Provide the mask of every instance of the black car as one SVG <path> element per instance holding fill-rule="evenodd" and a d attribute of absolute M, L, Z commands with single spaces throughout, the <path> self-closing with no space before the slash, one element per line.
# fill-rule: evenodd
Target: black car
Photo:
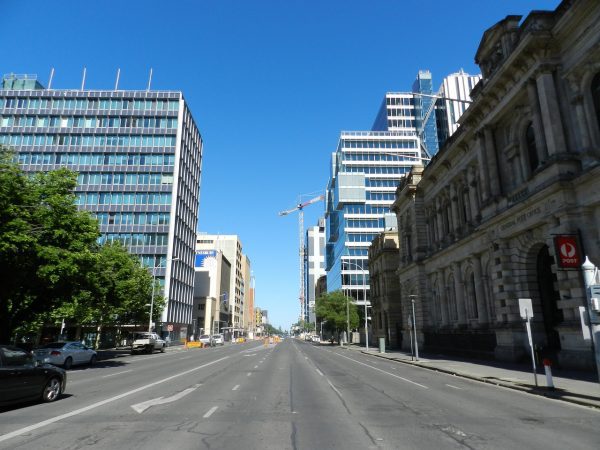
<path fill-rule="evenodd" d="M 51 402 L 55 400 L 65 391 L 67 378 L 65 370 L 48 364 L 42 364 L 35 360 L 31 353 L 14 346 L 0 344 L 0 406 L 31 400 L 40 400 L 44 402 Z"/>

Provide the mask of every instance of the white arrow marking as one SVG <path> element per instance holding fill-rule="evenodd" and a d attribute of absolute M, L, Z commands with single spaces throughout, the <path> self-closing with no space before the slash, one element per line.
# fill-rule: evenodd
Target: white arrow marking
<path fill-rule="evenodd" d="M 202 385 L 198 384 L 193 387 L 184 390 L 170 397 L 166 398 L 161 397 L 136 404 L 131 406 L 135 411 L 141 414 L 147 409 L 155 405 L 159 405 L 173 402 L 178 400 L 182 398 L 195 390 Z"/>

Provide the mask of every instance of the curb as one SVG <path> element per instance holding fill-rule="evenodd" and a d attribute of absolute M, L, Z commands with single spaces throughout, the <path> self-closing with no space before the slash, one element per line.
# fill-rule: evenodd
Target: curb
<path fill-rule="evenodd" d="M 361 353 L 390 361 L 398 362 L 404 364 L 428 370 L 464 378 L 483 383 L 506 388 L 532 395 L 540 396 L 554 400 L 566 402 L 600 410 L 600 404 L 592 403 L 581 400 L 568 397 L 559 396 L 551 391 L 546 391 L 534 388 L 533 389 L 508 383 L 493 381 L 483 378 L 470 375 L 463 373 L 437 367 L 433 367 L 397 358 L 388 358 L 376 353 L 371 353 L 364 350 L 359 350 Z M 343 348 L 350 350 L 345 345 Z"/>

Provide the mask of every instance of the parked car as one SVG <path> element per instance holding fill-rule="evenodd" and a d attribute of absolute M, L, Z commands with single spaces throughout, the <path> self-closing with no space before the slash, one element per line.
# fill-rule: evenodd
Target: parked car
<path fill-rule="evenodd" d="M 214 345 L 224 345 L 224 336 L 221 334 L 216 334 L 212 336 L 212 338 Z"/>
<path fill-rule="evenodd" d="M 209 335 L 201 335 L 199 338 L 199 342 L 203 343 L 205 346 L 209 346 L 213 345 L 213 340 L 211 336 Z"/>
<path fill-rule="evenodd" d="M 67 371 L 74 365 L 88 364 L 91 365 L 95 364 L 97 360 L 97 355 L 96 351 L 76 341 L 74 342 L 55 342 L 49 343 L 33 351 L 33 356 L 42 363 L 46 363 L 63 366 Z"/>
<path fill-rule="evenodd" d="M 153 353 L 156 349 L 164 353 L 166 346 L 166 342 L 162 339 L 155 333 L 145 332 L 135 332 L 132 337 L 131 352 L 132 354 L 138 351 L 144 351 L 147 353 Z"/>
<path fill-rule="evenodd" d="M 67 376 L 65 370 L 51 365 L 42 363 L 33 357 L 31 353 L 17 347 L 6 345 L 0 345 L 0 406 L 31 400 L 40 400 L 44 402 L 51 402 L 56 400 L 61 394 L 65 392 Z"/>

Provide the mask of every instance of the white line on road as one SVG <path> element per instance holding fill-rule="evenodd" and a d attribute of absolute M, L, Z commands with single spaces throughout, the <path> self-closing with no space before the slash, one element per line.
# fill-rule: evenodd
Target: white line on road
<path fill-rule="evenodd" d="M 213 407 L 203 415 L 203 418 L 207 418 L 211 416 L 218 408 L 218 406 L 215 406 Z"/>
<path fill-rule="evenodd" d="M 320 376 L 324 376 L 322 372 L 317 368 L 315 368 L 315 369 Z"/>
<path fill-rule="evenodd" d="M 425 389 L 428 389 L 428 387 L 410 380 L 388 372 L 373 366 L 366 364 L 345 356 L 341 355 L 336 352 L 330 352 L 338 356 L 349 360 L 356 363 L 370 368 L 388 375 L 402 380 L 412 384 L 416 385 Z"/>
<path fill-rule="evenodd" d="M 258 368 L 258 364 L 257 366 L 254 366 L 254 369 L 257 369 Z"/>
<path fill-rule="evenodd" d="M 155 386 L 172 380 L 217 363 L 229 358 L 229 355 L 216 360 L 163 379 L 109 398 L 64 414 L 43 421 L 33 425 L 28 426 L 0 436 L 0 442 L 2 442 L 12 438 L 32 431 L 57 422 L 67 418 L 72 417 L 97 408 L 123 398 L 134 394 Z"/>
<path fill-rule="evenodd" d="M 153 399 L 140 403 L 132 405 L 131 406 L 135 411 L 141 414 L 147 409 L 155 405 L 159 405 L 173 402 L 178 400 L 182 398 L 197 389 L 197 388 L 202 385 L 198 384 L 194 386 L 176 394 L 170 397 L 165 398 L 161 397 Z"/>
<path fill-rule="evenodd" d="M 132 370 L 125 370 L 127 371 L 123 371 L 107 375 L 101 377 L 104 378 L 110 377 L 114 376 L 130 372 L 134 371 Z"/>
<path fill-rule="evenodd" d="M 251 376 L 251 372 L 248 372 L 247 375 L 248 377 Z"/>
<path fill-rule="evenodd" d="M 461 390 L 463 389 L 458 387 L 448 384 L 445 385 L 454 389 Z"/>
<path fill-rule="evenodd" d="M 327 379 L 327 381 L 331 388 L 342 398 L 344 398 L 343 397 L 340 391 L 333 385 L 329 379 Z"/>
<path fill-rule="evenodd" d="M 233 387 L 232 391 L 235 391 L 239 389 L 240 385 L 237 385 Z"/>

